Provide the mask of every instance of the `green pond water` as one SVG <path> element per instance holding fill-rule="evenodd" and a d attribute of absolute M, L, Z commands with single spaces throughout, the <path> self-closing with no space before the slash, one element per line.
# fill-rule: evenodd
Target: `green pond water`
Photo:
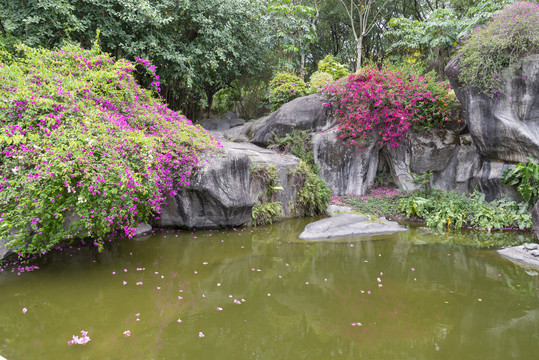
<path fill-rule="evenodd" d="M 52 253 L 35 263 L 41 270 L 19 274 L 8 269 L 0 274 L 0 355 L 9 360 L 34 359 L 438 359 L 539 359 L 539 275 L 498 256 L 494 250 L 458 245 L 467 238 L 471 243 L 496 241 L 503 237 L 512 243 L 533 240 L 522 233 L 485 234 L 461 233 L 445 236 L 416 228 L 407 233 L 367 238 L 350 238 L 335 242 L 307 243 L 296 238 L 310 220 L 292 220 L 264 228 L 211 231 L 187 231 L 163 230 L 145 239 L 114 241 L 100 254 L 92 246 L 74 247 Z M 86 345 L 68 345 L 68 341 L 85 329 L 91 339 Z M 131 337 L 123 336 L 128 329 Z"/>

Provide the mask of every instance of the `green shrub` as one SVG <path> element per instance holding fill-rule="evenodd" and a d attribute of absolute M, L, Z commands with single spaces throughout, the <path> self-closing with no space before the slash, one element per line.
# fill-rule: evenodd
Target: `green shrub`
<path fill-rule="evenodd" d="M 279 202 L 271 202 L 267 203 L 263 203 L 255 204 L 252 210 L 252 225 L 256 226 L 260 226 L 268 224 L 271 224 L 276 221 L 281 217 L 282 213 L 282 204 Z"/>
<path fill-rule="evenodd" d="M 312 216 L 324 214 L 331 199 L 331 191 L 324 180 L 314 173 L 311 167 L 306 162 L 302 161 L 296 170 L 296 175 L 301 179 L 298 185 L 299 188 L 296 205 L 296 215 L 301 216 Z"/>
<path fill-rule="evenodd" d="M 508 5 L 486 25 L 477 29 L 458 51 L 459 81 L 469 87 L 475 87 L 481 92 L 496 99 L 503 90 L 503 72 L 507 67 L 511 74 L 525 56 L 539 52 L 539 4 L 521 1 Z"/>
<path fill-rule="evenodd" d="M 481 229 L 500 229 L 517 227 L 521 229 L 530 228 L 532 224 L 527 203 L 517 203 L 510 199 L 495 200 L 489 203 L 485 199 L 485 195 L 476 191 L 470 196 L 455 191 L 445 192 L 432 190 L 427 197 L 414 195 L 400 199 L 399 208 L 407 217 L 417 216 L 425 220 L 427 226 L 441 230 L 445 228 L 460 228 L 464 226 Z"/>
<path fill-rule="evenodd" d="M 104 235 L 119 229 L 130 237 L 134 235 L 136 226 L 160 213 L 167 196 L 174 196 L 177 189 L 189 185 L 191 173 L 198 167 L 200 152 L 217 144 L 205 130 L 195 126 L 183 116 L 171 110 L 151 92 L 140 87 L 134 80 L 135 65 L 125 60 L 115 60 L 95 47 L 88 51 L 71 45 L 54 51 L 19 46 L 19 52 L 10 60 L 3 54 L 0 59 L 0 239 L 11 238 L 10 246 L 20 246 L 19 251 L 22 255 L 47 251 L 62 241 L 78 236 L 93 236 L 99 244 Z M 145 59 L 136 59 L 137 63 L 147 70 L 154 79 L 152 85 L 158 90 L 159 84 L 154 67 Z M 80 219 L 69 229 L 64 228 L 65 218 L 75 213 Z"/>
<path fill-rule="evenodd" d="M 332 75 L 326 72 L 325 72 L 318 71 L 312 74 L 310 81 L 310 87 L 309 92 L 312 94 L 316 93 L 319 89 L 329 82 L 333 81 L 334 80 Z"/>
<path fill-rule="evenodd" d="M 284 72 L 280 72 L 275 75 L 270 82 L 269 98 L 271 110 L 274 111 L 281 107 L 285 103 L 289 102 L 298 97 L 304 96 L 308 94 L 308 88 L 304 81 L 300 78 L 292 74 Z"/>
<path fill-rule="evenodd" d="M 534 205 L 539 199 L 539 166 L 533 157 L 529 157 L 529 163 L 519 163 L 512 169 L 506 169 L 504 172 L 501 180 L 504 184 L 516 186 L 518 191 L 524 200 Z"/>
<path fill-rule="evenodd" d="M 317 175 L 319 168 L 315 163 L 312 151 L 313 150 L 312 135 L 307 133 L 305 130 L 301 130 L 293 129 L 292 132 L 287 134 L 283 137 L 279 137 L 275 136 L 270 145 L 269 148 L 277 150 L 283 154 L 290 153 L 299 158 L 312 168 Z"/>
<path fill-rule="evenodd" d="M 318 71 L 328 73 L 332 76 L 335 81 L 349 75 L 350 71 L 348 67 L 336 61 L 336 59 L 332 55 L 328 54 L 323 59 L 318 62 Z"/>

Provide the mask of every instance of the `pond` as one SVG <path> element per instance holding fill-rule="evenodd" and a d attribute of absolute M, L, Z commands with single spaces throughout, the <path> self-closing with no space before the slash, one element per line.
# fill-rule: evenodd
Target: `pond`
<path fill-rule="evenodd" d="M 520 267 L 498 256 L 495 250 L 451 244 L 477 235 L 438 235 L 417 227 L 406 233 L 366 238 L 350 238 L 335 242 L 308 243 L 295 238 L 310 220 L 292 220 L 263 228 L 210 231 L 159 230 L 147 239 L 112 241 L 100 255 L 94 247 L 76 246 L 53 253 L 36 263 L 38 271 L 17 273 L 8 269 L 0 274 L 0 355 L 8 359 L 361 359 L 536 359 L 539 341 L 539 278 L 536 272 Z M 501 235 L 483 233 L 482 237 L 503 236 L 517 243 L 532 240 L 531 235 L 507 232 Z M 90 341 L 84 345 L 67 345 L 74 335 L 81 336 L 81 330 L 87 331 Z"/>

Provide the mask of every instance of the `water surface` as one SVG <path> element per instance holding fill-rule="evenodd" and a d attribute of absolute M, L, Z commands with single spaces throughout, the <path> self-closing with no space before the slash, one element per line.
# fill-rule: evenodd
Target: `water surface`
<path fill-rule="evenodd" d="M 494 250 L 453 244 L 469 239 L 471 243 L 487 243 L 503 236 L 520 243 L 526 240 L 522 233 L 437 235 L 417 228 L 407 233 L 367 238 L 351 238 L 332 243 L 307 243 L 296 238 L 309 220 L 293 220 L 264 228 L 211 231 L 187 231 L 161 230 L 147 239 L 112 241 L 101 255 L 94 248 L 77 246 L 54 253 L 37 263 L 41 270 L 17 275 L 17 271 L 0 273 L 0 355 L 9 359 L 412 359 L 537 359 L 539 346 L 539 277 L 532 272 L 498 256 Z M 68 345 L 67 341 L 85 329 L 92 341 L 85 345 Z M 130 337 L 123 336 L 126 329 L 132 333 Z"/>

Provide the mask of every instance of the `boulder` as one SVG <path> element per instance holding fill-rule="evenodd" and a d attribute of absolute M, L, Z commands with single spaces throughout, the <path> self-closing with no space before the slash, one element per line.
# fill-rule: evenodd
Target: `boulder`
<path fill-rule="evenodd" d="M 345 144 L 338 136 L 336 127 L 327 131 L 315 134 L 313 137 L 313 154 L 315 162 L 320 168 L 320 177 L 324 179 L 334 194 L 340 196 L 347 194 L 364 194 L 366 189 L 373 185 L 378 163 L 378 153 L 376 145 L 376 141 L 372 141 L 370 146 L 361 151 L 359 147 Z"/>
<path fill-rule="evenodd" d="M 531 267 L 539 268 L 539 251 L 535 249 L 538 247 L 531 245 L 538 245 L 536 244 L 525 244 L 517 246 L 510 247 L 503 249 L 497 251 L 497 253 L 506 258 L 521 264 Z"/>
<path fill-rule="evenodd" d="M 308 96 L 297 98 L 285 104 L 266 119 L 253 135 L 251 142 L 266 147 L 269 145 L 274 136 L 283 137 L 287 134 L 291 133 L 293 129 L 315 132 L 329 128 L 333 120 L 329 108 L 324 106 L 325 99 L 320 94 L 314 94 Z"/>
<path fill-rule="evenodd" d="M 411 132 L 399 147 L 383 150 L 382 155 L 390 166 L 391 172 L 397 185 L 406 190 L 418 189 L 418 185 L 413 183 L 413 174 L 423 174 L 432 171 L 431 182 L 431 187 L 447 191 L 455 190 L 467 193 L 472 192 L 476 184 L 476 178 L 481 166 L 481 159 L 469 135 L 459 135 L 452 131 L 438 129 L 433 131 L 419 133 Z"/>
<path fill-rule="evenodd" d="M 353 209 L 352 208 L 348 206 L 344 206 L 334 205 L 332 204 L 327 207 L 326 211 L 328 215 L 333 217 L 334 216 L 344 213 L 353 213 Z"/>
<path fill-rule="evenodd" d="M 458 75 L 458 57 L 453 58 L 447 65 L 445 70 L 456 93 L 465 110 L 469 130 L 479 152 L 484 158 L 509 163 L 527 162 L 527 156 L 539 157 L 539 55 L 532 55 L 525 59 L 512 75 L 506 70 L 503 76 L 502 93 L 498 98 L 494 99 L 484 94 L 480 94 L 477 88 L 468 88 L 459 82 Z"/>
<path fill-rule="evenodd" d="M 239 118 L 232 112 L 227 112 L 222 119 L 202 119 L 197 123 L 207 130 L 212 130 L 223 131 L 240 126 L 245 124 L 245 120 Z"/>
<path fill-rule="evenodd" d="M 388 234 L 399 232 L 408 231 L 406 228 L 395 222 L 389 221 L 384 218 L 373 220 L 366 216 L 351 214 L 341 214 L 334 217 L 321 220 L 308 224 L 303 232 L 299 236 L 300 239 L 309 240 L 316 240 L 346 237 L 369 236 L 373 235 Z"/>
<path fill-rule="evenodd" d="M 295 178 L 294 171 L 299 164 L 299 159 L 289 155 L 280 155 L 273 151 L 261 148 L 249 143 L 234 143 L 224 142 L 222 151 L 211 155 L 200 171 L 192 176 L 189 187 L 181 189 L 177 195 L 167 200 L 167 205 L 163 210 L 157 225 L 163 227 L 167 226 L 197 228 L 211 228 L 240 225 L 250 222 L 252 208 L 258 200 L 260 194 L 266 191 L 265 185 L 262 180 L 252 175 L 252 169 L 259 167 L 265 168 L 274 167 L 279 177 L 280 185 L 283 189 L 276 192 L 272 201 L 281 202 L 283 210 L 283 217 L 291 216 L 296 198 Z"/>
<path fill-rule="evenodd" d="M 267 118 L 267 116 L 255 120 L 251 120 L 248 122 L 241 126 L 232 128 L 223 132 L 223 137 L 227 140 L 233 142 L 249 142 L 253 137 L 260 127 L 264 125 Z"/>
<path fill-rule="evenodd" d="M 512 169 L 515 165 L 494 161 L 485 161 L 482 166 L 478 175 L 477 174 L 477 179 L 479 190 L 485 194 L 485 200 L 490 201 L 506 197 L 510 197 L 518 202 L 523 200 L 521 196 L 518 192 L 515 187 L 506 185 L 502 183 L 501 179 L 505 170 L 508 169 Z"/>

